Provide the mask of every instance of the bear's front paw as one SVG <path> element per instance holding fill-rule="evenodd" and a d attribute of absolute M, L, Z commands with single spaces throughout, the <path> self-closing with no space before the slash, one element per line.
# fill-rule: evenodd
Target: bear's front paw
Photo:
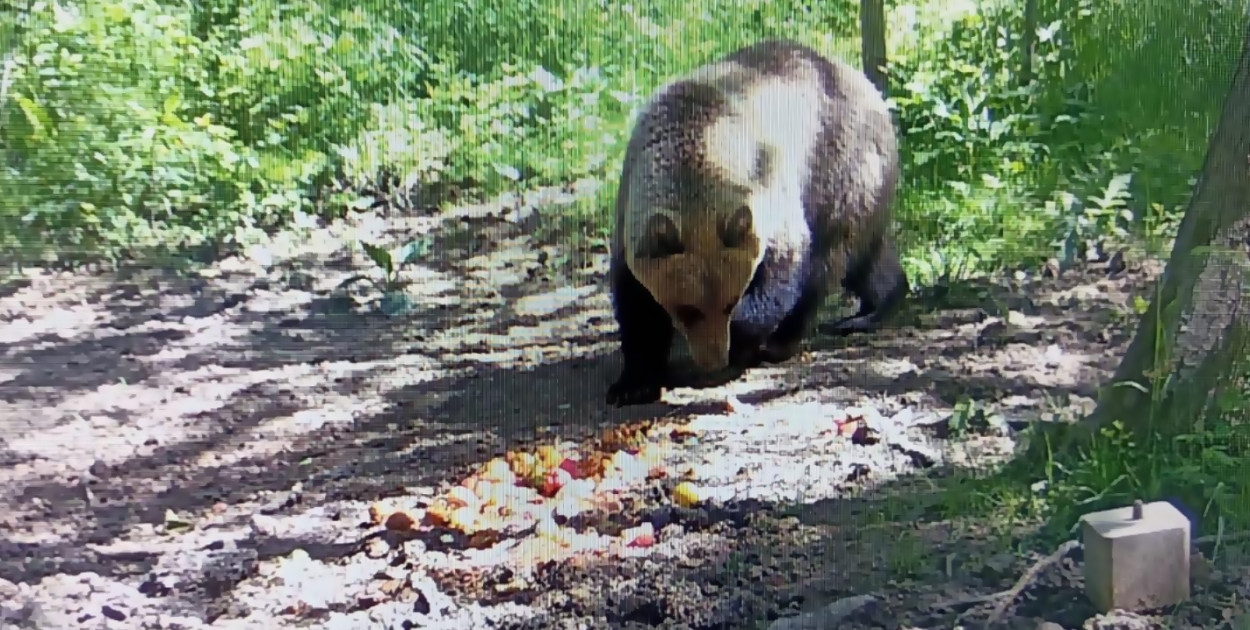
<path fill-rule="evenodd" d="M 844 337 L 856 334 L 868 334 L 876 332 L 880 326 L 875 314 L 859 315 L 846 317 L 831 324 L 822 325 L 819 330 L 828 336 Z"/>
<path fill-rule="evenodd" d="M 608 388 L 606 399 L 607 404 L 617 407 L 654 403 L 660 400 L 663 387 L 657 379 L 624 374 Z"/>
<path fill-rule="evenodd" d="M 782 344 L 775 343 L 770 340 L 759 352 L 759 360 L 764 363 L 775 364 L 779 364 L 788 361 L 797 355 L 800 349 L 800 344 L 797 342 Z"/>

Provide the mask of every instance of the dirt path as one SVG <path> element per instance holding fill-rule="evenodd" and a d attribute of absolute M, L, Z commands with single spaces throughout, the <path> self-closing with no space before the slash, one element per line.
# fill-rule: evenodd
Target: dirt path
<path fill-rule="evenodd" d="M 1109 278 L 1102 268 L 996 290 L 963 308 L 917 313 L 916 325 L 851 344 L 818 338 L 802 361 L 758 371 L 726 387 L 669 391 L 664 404 L 616 410 L 602 404 L 604 388 L 618 370 L 611 315 L 601 281 L 607 255 L 590 247 L 576 250 L 528 238 L 533 225 L 581 192 L 542 191 L 533 204 L 488 204 L 438 216 L 381 219 L 360 215 L 348 223 L 283 235 L 265 247 L 188 276 L 142 269 L 121 278 L 39 272 L 0 293 L 0 626 L 40 628 L 252 628 L 503 627 L 745 627 L 843 596 L 884 589 L 894 595 L 857 613 L 863 627 L 944 618 L 925 606 L 963 593 L 1001 589 L 1023 558 L 994 575 L 967 580 L 897 582 L 900 572 L 925 577 L 937 569 L 944 546 L 959 544 L 963 559 L 978 552 L 947 523 L 925 524 L 887 499 L 848 498 L 851 491 L 946 461 L 989 458 L 1010 448 L 1009 433 L 954 445 L 923 427 L 944 417 L 962 396 L 992 402 L 1012 422 L 1084 404 L 1127 340 L 1128 305 L 1155 271 L 1137 267 Z M 703 486 L 720 492 L 727 507 L 676 512 L 641 499 L 626 512 L 663 530 L 652 550 L 598 564 L 555 563 L 526 574 L 524 588 L 502 588 L 518 570 L 482 560 L 444 536 L 391 544 L 380 556 L 364 545 L 370 503 L 385 496 L 431 497 L 492 458 L 532 443 L 586 439 L 613 428 L 659 417 L 696 427 L 703 437 L 668 456 Z M 430 234 L 439 258 L 410 268 L 416 310 L 390 319 L 333 296 L 330 288 L 368 265 L 344 246 L 355 237 L 390 240 Z M 828 435 L 829 421 L 856 405 L 884 438 L 868 444 Z M 723 403 L 732 393 L 743 409 L 727 415 Z M 1072 599 L 1069 583 L 1054 597 Z"/>

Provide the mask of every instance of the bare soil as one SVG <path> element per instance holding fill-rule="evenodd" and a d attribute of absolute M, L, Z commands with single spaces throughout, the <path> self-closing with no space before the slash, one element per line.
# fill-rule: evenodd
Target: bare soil
<path fill-rule="evenodd" d="M 532 235 L 584 190 L 555 190 L 422 216 L 355 215 L 347 221 L 280 234 L 264 245 L 188 274 L 146 267 L 117 274 L 31 272 L 0 287 L 0 628 L 737 628 L 796 627 L 799 611 L 828 616 L 812 627 L 864 628 L 951 627 L 962 614 L 972 621 L 992 606 L 975 598 L 1008 588 L 1036 558 L 1007 553 L 1011 544 L 985 524 L 936 519 L 926 471 L 996 461 L 1009 454 L 1020 425 L 1070 416 L 1086 408 L 1131 335 L 1133 296 L 1142 296 L 1161 266 L 1131 257 L 1125 270 L 1098 263 L 1054 278 L 1006 278 L 962 295 L 916 296 L 900 326 L 875 336 L 838 340 L 815 336 L 803 358 L 714 387 L 669 390 L 661 404 L 612 410 L 602 400 L 619 367 L 600 246 Z M 654 523 L 658 544 L 623 556 L 530 563 L 493 559 L 446 532 L 396 539 L 367 522 L 371 502 L 397 496 L 421 505 L 494 456 L 555 439 L 586 440 L 613 428 L 657 418 L 691 427 L 701 435 L 665 457 L 718 498 L 694 509 L 672 508 L 664 483 L 635 489 L 615 524 Z M 1044 619 L 1067 627 L 1220 627 L 1227 598 L 1250 592 L 1248 572 L 1218 576 L 1190 604 L 1169 615 L 1096 617 L 1083 601 L 1078 551 L 1024 592 L 1010 624 L 1032 628 Z M 408 267 L 412 312 L 388 318 L 369 303 L 377 293 L 335 294 L 338 282 L 371 266 L 352 240 L 402 242 L 423 234 L 433 239 L 432 257 Z M 963 398 L 982 401 L 1006 422 L 973 438 L 950 439 L 939 428 Z M 868 415 L 880 439 L 860 441 L 829 434 L 830 417 Z M 844 615 L 827 606 L 861 594 Z M 510 538 L 494 545 L 501 554 L 521 543 Z"/>

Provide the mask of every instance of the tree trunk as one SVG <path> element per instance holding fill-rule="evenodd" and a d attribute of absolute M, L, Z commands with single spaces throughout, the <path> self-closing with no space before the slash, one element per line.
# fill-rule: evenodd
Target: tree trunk
<path fill-rule="evenodd" d="M 884 70 L 887 62 L 886 48 L 884 0 L 861 0 L 861 47 L 862 67 L 865 74 L 883 95 L 887 94 L 888 85 Z"/>
<path fill-rule="evenodd" d="M 1170 435 L 1201 422 L 1234 363 L 1245 354 L 1249 320 L 1241 301 L 1250 282 L 1245 268 L 1250 267 L 1250 27 L 1244 34 L 1243 49 L 1198 181 L 1178 233 L 1171 256 L 1151 302 L 1113 378 L 1101 394 L 1096 410 L 1085 422 L 1092 428 L 1119 419 L 1127 428 Z"/>
<path fill-rule="evenodd" d="M 1021 41 L 1022 51 L 1022 66 L 1020 76 L 1020 85 L 1028 85 L 1032 79 L 1033 73 L 1033 61 L 1037 40 L 1038 18 L 1038 0 L 1025 0 L 1024 23 Z"/>

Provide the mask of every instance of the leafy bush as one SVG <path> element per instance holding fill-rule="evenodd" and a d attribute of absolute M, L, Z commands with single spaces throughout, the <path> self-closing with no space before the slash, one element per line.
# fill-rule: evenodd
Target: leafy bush
<path fill-rule="evenodd" d="M 621 115 L 621 103 L 608 94 L 610 83 L 598 68 L 575 70 L 570 77 L 556 76 L 539 65 L 522 68 L 504 64 L 504 78 L 492 81 L 483 81 L 470 76 L 456 77 L 431 90 L 430 99 L 433 119 L 459 137 L 458 147 L 452 153 L 446 175 L 453 180 L 467 182 L 491 190 L 499 190 L 523 179 L 532 184 L 550 184 L 600 171 L 606 164 L 607 154 L 604 149 L 619 140 L 608 127 L 604 117 Z"/>
<path fill-rule="evenodd" d="M 385 69 L 421 62 L 420 53 L 395 37 L 386 38 L 359 9 L 331 15 L 312 5 L 297 10 L 263 3 L 239 7 L 229 24 L 205 26 L 203 14 L 151 0 L 119 0 L 65 5 L 37 2 L 17 12 L 22 26 L 10 93 L 19 115 L 7 114 L 3 134 L 4 164 L 0 184 L 6 192 L 0 216 L 6 226 L 4 246 L 50 250 L 68 258 L 96 253 L 117 257 L 157 247 L 169 252 L 230 238 L 237 227 L 274 226 L 309 203 L 311 191 L 333 173 L 333 149 L 368 121 L 371 108 L 358 106 L 363 92 L 382 93 L 388 80 Z"/>
<path fill-rule="evenodd" d="M 0 248 L 27 257 L 51 250 L 63 258 L 182 253 L 235 240 L 239 234 L 284 225 L 298 211 L 332 213 L 373 205 L 372 194 L 448 185 L 479 195 L 594 176 L 612 184 L 636 106 L 660 82 L 737 47 L 765 37 L 794 37 L 851 60 L 857 58 L 858 3 L 740 0 L 632 5 L 601 0 L 496 2 L 424 0 L 415 3 L 205 0 L 191 6 L 159 0 L 121 0 L 18 3 L 0 0 L 0 41 L 11 42 L 0 107 Z M 1138 228 L 1165 237 L 1186 196 L 1218 107 L 1236 51 L 1228 7 L 1192 8 L 1151 0 L 1141 13 L 1176 29 L 1148 28 L 1136 12 L 1142 3 L 1044 0 L 1032 82 L 1020 81 L 1022 18 L 1020 3 L 1000 3 L 945 20 L 941 2 L 926 0 L 892 9 L 895 22 L 917 23 L 891 38 L 892 95 L 898 110 L 906 175 L 899 213 L 910 248 L 909 264 L 935 277 L 956 268 L 986 268 L 1057 255 L 1075 257 L 1104 241 L 1101 230 Z M 1127 182 L 1111 212 L 1093 217 L 1110 182 Z M 602 221 L 610 198 L 575 206 Z M 1161 75 L 1180 86 L 1179 96 L 1151 88 Z M 1176 61 L 1177 48 L 1192 58 Z"/>
<path fill-rule="evenodd" d="M 1043 1 L 1029 80 L 1021 78 L 1024 20 L 1022 3 L 1004 4 L 953 20 L 949 28 L 926 35 L 929 44 L 891 59 L 892 100 L 897 107 L 906 175 L 899 217 L 914 243 L 927 244 L 908 260 L 922 278 L 936 278 L 958 269 L 1034 263 L 1053 255 L 1065 260 L 1104 254 L 1143 235 L 1158 249 L 1174 231 L 1206 147 L 1227 83 L 1212 78 L 1228 75 L 1241 43 L 1236 37 L 1214 40 L 1207 30 L 1229 31 L 1242 22 L 1228 7 L 1189 10 L 1168 2 L 1107 3 Z M 1189 87 L 1179 100 L 1165 96 L 1159 80 Z M 1175 63 L 1177 49 L 1203 52 L 1185 63 Z M 1203 93 L 1198 85 L 1220 85 Z M 1142 16 L 1153 16 L 1147 30 Z"/>
<path fill-rule="evenodd" d="M 0 218 L 5 226 L 2 248 L 36 247 L 45 237 L 63 251 L 120 253 L 126 244 L 163 240 L 175 246 L 194 245 L 198 235 L 231 225 L 249 194 L 247 172 L 258 165 L 257 156 L 238 145 L 235 131 L 188 107 L 182 77 L 194 81 L 203 69 L 187 62 L 203 52 L 186 29 L 187 14 L 167 11 L 153 0 L 126 0 L 117 2 L 61 5 L 38 1 L 19 14 L 24 30 L 18 54 L 13 57 L 9 99 L 3 106 L 3 167 L 0 171 Z"/>

